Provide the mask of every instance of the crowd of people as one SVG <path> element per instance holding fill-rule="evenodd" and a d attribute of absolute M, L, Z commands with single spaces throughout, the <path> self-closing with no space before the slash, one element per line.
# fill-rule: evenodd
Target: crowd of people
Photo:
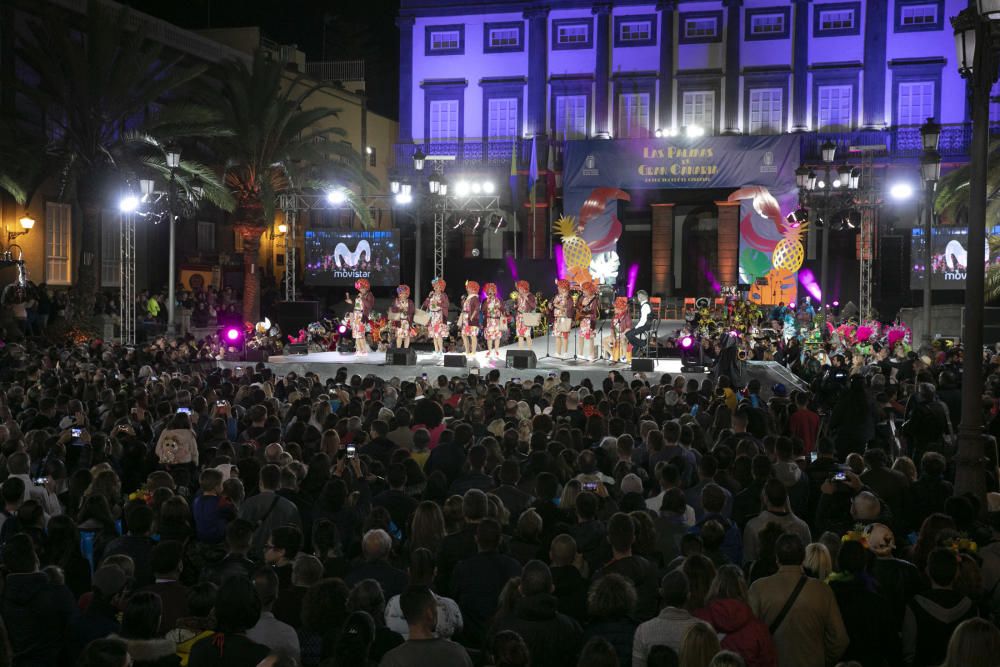
<path fill-rule="evenodd" d="M 167 666 L 410 665 L 776 667 L 985 667 L 1000 664 L 1000 505 L 996 444 L 1000 371 L 988 364 L 983 396 L 986 496 L 956 492 L 953 429 L 960 409 L 956 354 L 871 358 L 856 366 L 829 354 L 806 391 L 735 383 L 728 374 L 699 381 L 666 374 L 654 381 L 612 370 L 602 382 L 574 381 L 568 372 L 503 383 L 496 369 L 481 376 L 364 378 L 341 368 L 333 377 L 273 375 L 264 364 L 224 370 L 205 362 L 204 346 L 160 339 L 128 350 L 98 341 L 61 345 L 32 338 L 0 347 L 0 560 L 0 666 L 82 665 L 86 667 Z"/>

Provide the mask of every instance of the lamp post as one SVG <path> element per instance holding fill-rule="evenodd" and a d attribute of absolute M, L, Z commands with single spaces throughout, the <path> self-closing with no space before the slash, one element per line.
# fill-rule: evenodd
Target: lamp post
<path fill-rule="evenodd" d="M 35 225 L 35 219 L 30 214 L 26 213 L 18 220 L 21 231 L 8 231 L 8 243 L 13 242 L 18 237 L 31 231 Z"/>
<path fill-rule="evenodd" d="M 985 478 L 981 463 L 983 452 L 983 413 L 982 406 L 984 281 L 985 277 L 985 257 L 977 255 L 985 245 L 988 154 L 989 96 L 996 78 L 998 64 L 994 25 L 1000 18 L 1000 0 L 970 0 L 968 8 L 952 19 L 960 74 L 968 80 L 971 94 L 972 140 L 970 147 L 971 174 L 969 188 L 968 223 L 968 248 L 970 260 L 967 265 L 964 327 L 962 339 L 963 351 L 962 394 L 955 490 L 956 495 L 971 492 L 983 501 L 985 497 Z"/>
<path fill-rule="evenodd" d="M 169 242 L 168 295 L 168 314 L 167 331 L 171 333 L 175 332 L 176 280 L 176 225 L 174 207 L 176 180 L 176 171 L 180 166 L 181 153 L 179 147 L 172 145 L 165 149 L 167 166 L 170 170 L 170 177 L 168 193 Z"/>
<path fill-rule="evenodd" d="M 923 301 L 924 343 L 930 345 L 933 336 L 932 317 L 932 274 L 931 270 L 932 254 L 932 233 L 934 214 L 934 200 L 941 169 L 941 157 L 937 150 L 941 127 L 931 117 L 920 127 L 923 149 L 921 160 L 921 178 L 924 188 L 924 235 L 925 239 Z"/>

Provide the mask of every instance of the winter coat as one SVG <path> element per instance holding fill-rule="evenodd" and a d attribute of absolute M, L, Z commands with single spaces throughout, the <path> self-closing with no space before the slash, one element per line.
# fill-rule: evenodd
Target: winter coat
<path fill-rule="evenodd" d="M 37 572 L 24 574 L 11 574 L 7 576 L 0 602 L 0 614 L 5 625 L 17 667 L 46 667 L 69 664 L 65 655 L 61 655 L 70 626 L 75 617 L 77 610 L 72 594 L 67 587 L 50 583 L 44 573 Z"/>
<path fill-rule="evenodd" d="M 522 598 L 516 604 L 514 611 L 498 618 L 491 627 L 486 645 L 492 645 L 492 640 L 500 631 L 513 630 L 523 638 L 529 649 L 533 664 L 549 667 L 569 667 L 576 664 L 577 655 L 582 644 L 582 631 L 580 625 L 573 619 L 557 611 L 557 601 L 554 596 L 547 594 L 537 594 Z"/>
<path fill-rule="evenodd" d="M 941 664 L 944 660 L 951 635 L 961 622 L 977 616 L 977 608 L 969 598 L 954 590 L 940 589 L 932 589 L 916 596 L 908 603 L 904 618 L 902 634 L 904 664 L 910 667 L 927 667 Z"/>
<path fill-rule="evenodd" d="M 889 663 L 893 654 L 898 652 L 898 642 L 892 641 L 894 633 L 890 606 L 886 598 L 874 592 L 874 581 L 869 582 L 851 575 L 834 574 L 828 582 L 835 595 L 850 641 L 848 648 L 842 657 L 844 661 L 854 660 L 859 662 L 865 667 L 883 667 Z"/>
<path fill-rule="evenodd" d="M 743 601 L 736 599 L 714 599 L 707 606 L 694 612 L 694 616 L 710 623 L 721 638 L 722 648 L 732 651 L 743 657 L 747 667 L 777 667 L 777 656 L 775 647 L 767 625 L 756 618 L 749 606 Z"/>
<path fill-rule="evenodd" d="M 150 639 L 128 639 L 117 636 L 110 637 L 126 642 L 128 653 L 132 658 L 134 667 L 179 667 L 181 660 L 177 654 L 175 642 L 169 639 L 158 638 Z"/>
<path fill-rule="evenodd" d="M 614 649 L 619 659 L 619 665 L 627 666 L 631 664 L 632 656 L 634 635 L 638 624 L 629 618 L 617 618 L 613 619 L 602 619 L 591 623 L 584 628 L 583 639 L 584 643 L 595 637 L 600 637 L 608 641 Z"/>

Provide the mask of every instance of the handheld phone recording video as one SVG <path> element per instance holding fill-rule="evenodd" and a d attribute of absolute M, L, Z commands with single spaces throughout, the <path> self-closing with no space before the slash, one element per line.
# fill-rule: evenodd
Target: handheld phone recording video
<path fill-rule="evenodd" d="M 352 459 L 356 457 L 356 447 L 353 445 L 348 445 L 346 449 L 347 453 L 347 457 Z"/>
<path fill-rule="evenodd" d="M 832 478 L 834 481 L 839 482 L 846 482 L 848 478 L 846 474 L 842 472 L 838 473 L 836 473 Z"/>
<path fill-rule="evenodd" d="M 582 486 L 584 491 L 596 491 L 598 487 L 598 482 L 584 482 Z"/>
<path fill-rule="evenodd" d="M 191 413 L 191 409 L 186 407 L 181 407 L 176 410 L 177 414 L 185 414 L 190 415 Z"/>
<path fill-rule="evenodd" d="M 71 436 L 75 438 L 77 438 L 81 437 L 82 433 L 82 429 L 78 428 L 72 428 L 71 431 Z"/>

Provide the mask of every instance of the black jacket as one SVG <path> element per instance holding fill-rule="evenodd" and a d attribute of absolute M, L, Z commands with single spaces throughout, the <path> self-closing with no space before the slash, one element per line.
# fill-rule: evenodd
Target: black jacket
<path fill-rule="evenodd" d="M 589 583 L 575 566 L 551 566 L 554 589 L 553 593 L 558 601 L 558 611 L 572 617 L 581 622 L 587 620 L 587 596 Z"/>
<path fill-rule="evenodd" d="M 454 570 L 450 584 L 451 596 L 459 606 L 462 613 L 464 624 L 463 636 L 467 645 L 479 646 L 490 621 L 497 609 L 499 596 L 508 580 L 520 575 L 522 567 L 517 561 L 510 557 L 496 552 L 486 552 L 477 554 L 458 563 Z"/>
<path fill-rule="evenodd" d="M 634 584 L 638 597 L 635 614 L 638 620 L 645 621 L 657 616 L 659 612 L 659 600 L 658 595 L 659 573 L 653 563 L 641 556 L 633 555 L 609 562 L 594 575 L 595 581 L 601 577 L 613 573 L 618 574 L 630 580 Z"/>
<path fill-rule="evenodd" d="M 630 666 L 632 659 L 633 642 L 637 624 L 634 620 L 627 618 L 618 618 L 614 619 L 603 619 L 595 621 L 584 628 L 583 641 L 585 642 L 595 637 L 605 638 L 613 647 L 618 657 L 619 665 Z"/>
<path fill-rule="evenodd" d="M 409 583 L 408 575 L 403 571 L 393 567 L 387 562 L 382 560 L 364 562 L 352 568 L 344 579 L 345 583 L 350 587 L 366 579 L 373 579 L 379 583 L 381 587 L 386 600 L 396 595 L 403 593 Z"/>
<path fill-rule="evenodd" d="M 11 574 L 7 576 L 0 602 L 0 610 L 15 658 L 13 664 L 17 667 L 47 667 L 70 664 L 68 652 L 64 650 L 69 629 L 76 616 L 77 610 L 72 594 L 66 586 L 51 584 L 43 573 L 36 572 L 28 574 Z"/>
<path fill-rule="evenodd" d="M 573 619 L 557 611 L 557 601 L 554 596 L 547 594 L 539 594 L 521 598 L 517 603 L 513 612 L 503 615 L 495 621 L 490 629 L 487 645 L 493 643 L 489 640 L 501 631 L 510 630 L 516 632 L 523 638 L 529 649 L 533 664 L 542 665 L 549 667 L 569 667 L 576 664 L 576 658 L 582 643 L 583 634 L 580 625 Z"/>
<path fill-rule="evenodd" d="M 475 538 L 477 528 L 476 524 L 467 524 L 458 532 L 447 536 L 442 540 L 437 561 L 437 591 L 443 594 L 448 594 L 453 572 L 457 563 L 464 559 L 477 555 L 478 549 Z"/>
<path fill-rule="evenodd" d="M 897 648 L 896 643 L 892 641 L 894 634 L 890 617 L 890 606 L 886 599 L 869 588 L 862 579 L 854 577 L 849 579 L 835 579 L 830 582 L 830 586 L 835 595 L 850 641 L 847 651 L 840 658 L 844 661 L 854 660 L 859 662 L 865 667 L 884 667 L 889 664 Z"/>
<path fill-rule="evenodd" d="M 399 530 L 405 533 L 409 533 L 409 521 L 419 503 L 416 499 L 399 490 L 390 489 L 373 496 L 372 506 L 383 507 L 388 511 L 393 522 Z"/>
<path fill-rule="evenodd" d="M 220 587 L 225 581 L 234 576 L 249 579 L 256 567 L 255 563 L 244 556 L 236 554 L 227 554 L 221 561 L 207 565 L 202 571 L 200 580 L 210 582 Z"/>

